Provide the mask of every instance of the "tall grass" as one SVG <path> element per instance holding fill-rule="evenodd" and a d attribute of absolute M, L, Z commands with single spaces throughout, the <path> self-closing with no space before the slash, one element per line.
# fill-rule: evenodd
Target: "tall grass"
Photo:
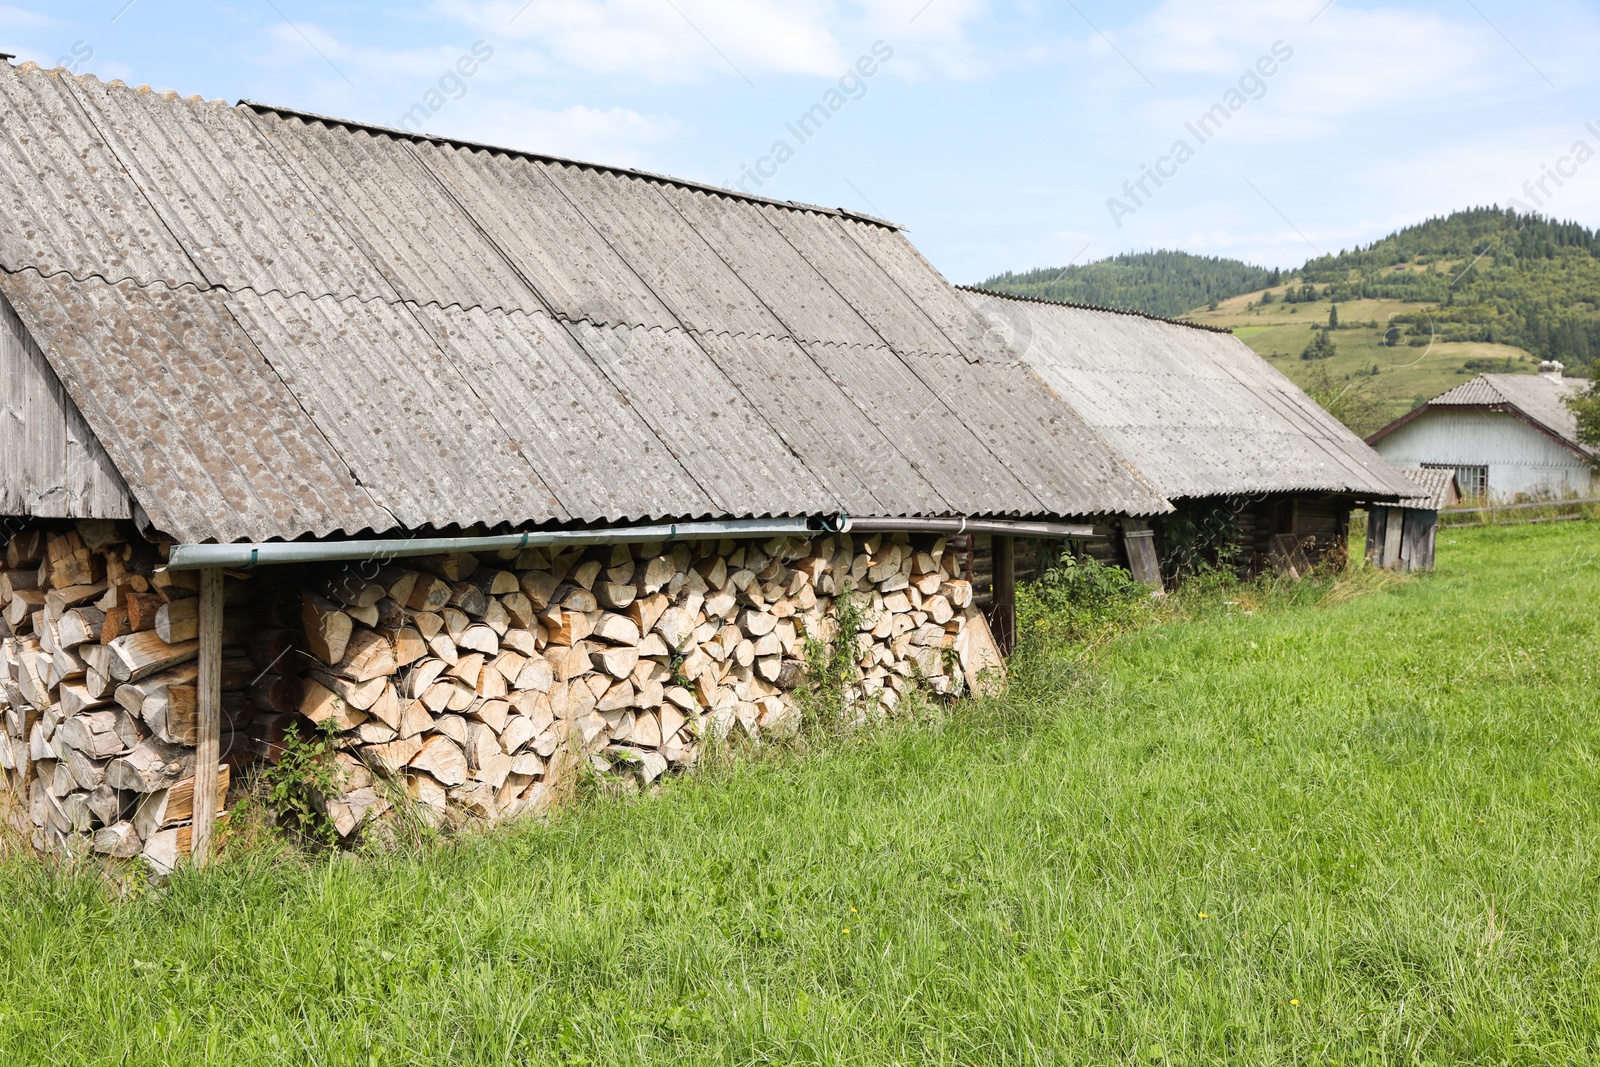
<path fill-rule="evenodd" d="M 1584 1063 L 1600 1060 L 1600 866 L 1596 866 L 1600 541 L 1592 524 L 1441 532 L 1438 574 L 1417 579 L 1378 575 L 1197 593 L 1087 655 L 1071 644 L 1041 646 L 1018 663 L 1011 693 L 905 729 L 889 725 L 820 750 L 724 763 L 655 797 L 600 801 L 562 817 L 410 851 L 308 860 L 256 851 L 201 873 L 119 891 L 85 872 L 0 864 L 0 1045 L 6 1064 L 630 1064 L 645 1063 L 959 1064 Z"/>

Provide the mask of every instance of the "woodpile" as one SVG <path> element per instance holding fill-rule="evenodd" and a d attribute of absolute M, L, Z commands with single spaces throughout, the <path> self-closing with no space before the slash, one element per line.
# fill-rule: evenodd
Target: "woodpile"
<path fill-rule="evenodd" d="M 963 662 L 994 662 L 967 653 L 966 624 L 973 614 L 971 588 L 942 540 L 876 535 L 858 540 L 845 536 L 627 545 L 424 558 L 380 568 L 347 568 L 316 580 L 301 601 L 305 648 L 314 659 L 304 676 L 302 716 L 335 727 L 351 767 L 399 777 L 418 806 L 442 816 L 452 806 L 489 819 L 543 810 L 562 796 L 583 764 L 646 788 L 666 773 L 692 767 L 707 737 L 791 732 L 799 726 L 791 692 L 805 677 L 806 639 L 832 640 L 840 590 L 853 589 L 861 614 L 850 693 L 863 705 L 892 709 L 915 678 L 942 694 L 960 689 Z M 389 807 L 372 774 L 357 770 L 328 810 L 342 834 Z"/>
<path fill-rule="evenodd" d="M 26 833 L 37 848 L 80 854 L 94 852 L 117 858 L 145 855 L 160 869 L 170 869 L 187 849 L 187 828 L 193 817 L 198 639 L 195 634 L 196 575 L 165 571 L 160 550 L 117 523 L 87 521 L 61 530 L 30 529 L 13 535 L 6 544 L 0 572 L 0 673 L 4 726 L 0 733 L 0 763 L 14 792 L 13 827 Z M 243 613 L 225 623 L 223 762 L 215 804 L 222 810 L 232 770 L 255 758 L 243 725 L 255 715 L 244 690 L 256 673 L 243 646 L 250 627 Z M 235 582 L 227 600 L 243 605 L 248 584 Z"/>
<path fill-rule="evenodd" d="M 278 760 L 292 727 L 305 737 L 316 723 L 336 739 L 341 793 L 325 798 L 326 812 L 342 836 L 389 811 L 402 788 L 417 811 L 439 819 L 451 808 L 489 819 L 544 810 L 563 795 L 585 765 L 640 788 L 693 765 L 708 738 L 781 736 L 798 728 L 799 709 L 790 694 L 806 677 L 807 640 L 834 641 L 841 593 L 849 589 L 857 624 L 847 696 L 863 715 L 892 710 L 912 685 L 955 694 L 996 658 L 956 556 L 941 539 L 875 534 L 583 547 L 453 555 L 230 576 L 225 589 L 223 764 L 237 783 L 247 763 Z M 160 548 L 102 522 L 14 536 L 7 546 L 0 587 L 4 620 L 5 727 L 0 762 L 25 803 L 27 828 L 39 846 L 135 857 L 167 870 L 185 854 L 193 811 L 197 652 L 195 574 L 165 571 Z M 229 775 L 214 801 L 223 808 Z"/>

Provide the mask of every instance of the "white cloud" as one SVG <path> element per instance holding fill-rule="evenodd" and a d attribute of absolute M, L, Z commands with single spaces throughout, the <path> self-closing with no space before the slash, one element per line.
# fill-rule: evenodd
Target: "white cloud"
<path fill-rule="evenodd" d="M 1373 113 L 1501 96 L 1527 84 L 1526 71 L 1504 62 L 1504 42 L 1482 20 L 1452 19 L 1399 7 L 1361 9 L 1335 4 L 1310 22 L 1323 0 L 1286 4 L 1257 0 L 1167 0 L 1155 12 L 1126 30 L 1124 47 L 1164 92 L 1143 110 L 1147 120 L 1169 127 L 1205 109 L 1275 46 L 1294 53 L 1268 85 L 1266 98 L 1249 106 L 1260 136 L 1301 138 L 1327 135 L 1335 121 Z"/>
<path fill-rule="evenodd" d="M 482 97 L 464 103 L 459 112 L 445 109 L 425 131 L 530 152 L 622 166 L 648 167 L 650 148 L 676 137 L 681 129 L 672 118 L 647 116 L 633 110 L 617 107 L 601 109 L 577 105 L 555 111 L 502 98 Z"/>
<path fill-rule="evenodd" d="M 835 72 L 846 63 L 845 53 L 823 19 L 794 5 L 762 0 L 486 0 L 437 0 L 436 9 L 442 15 L 465 22 L 477 32 L 519 42 L 563 65 L 593 74 L 630 75 L 666 82 L 694 80 L 710 72 L 754 74 L 771 72 L 815 74 Z"/>
<path fill-rule="evenodd" d="M 57 20 L 49 16 L 10 5 L 0 4 L 0 30 L 10 32 L 22 29 L 53 27 L 60 24 Z"/>
<path fill-rule="evenodd" d="M 981 0 L 867 0 L 846 5 L 833 0 L 803 5 L 787 0 L 434 0 L 434 11 L 496 41 L 511 41 L 559 66 L 591 74 L 637 77 L 666 84 L 724 77 L 758 78 L 764 75 L 836 76 L 880 38 L 898 49 L 916 43 L 917 59 L 898 66 L 899 77 L 914 77 L 927 70 L 962 76 L 990 66 L 968 36 L 988 8 Z"/>

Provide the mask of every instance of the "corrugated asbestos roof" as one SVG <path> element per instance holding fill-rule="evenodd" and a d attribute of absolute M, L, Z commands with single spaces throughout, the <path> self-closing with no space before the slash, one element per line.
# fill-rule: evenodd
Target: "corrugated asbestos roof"
<path fill-rule="evenodd" d="M 1455 471 L 1451 469 L 1418 469 L 1404 468 L 1401 472 L 1423 491 L 1419 495 L 1402 499 L 1398 504 L 1406 508 L 1438 511 L 1459 502 L 1460 496 L 1455 480 Z"/>
<path fill-rule="evenodd" d="M 1163 513 L 1171 506 L 1027 366 L 986 333 L 986 324 L 892 226 L 848 213 L 776 203 L 652 176 L 351 125 L 267 108 L 197 102 L 49 71 L 0 65 L 0 286 L 156 527 L 184 540 L 260 540 L 427 527 L 819 514 L 1060 516 Z"/>
<path fill-rule="evenodd" d="M 1235 337 L 1226 334 L 1148 318 L 963 290 L 967 304 L 1091 425 L 1170 499 L 1292 491 L 1328 491 L 1391 498 L 1416 492 L 1402 474 Z"/>
<path fill-rule="evenodd" d="M 1462 406 L 1477 407 L 1506 405 L 1513 408 L 1570 444 L 1586 451 L 1594 451 L 1581 443 L 1578 437 L 1576 415 L 1565 401 L 1585 385 L 1585 381 L 1557 378 L 1545 375 L 1485 374 L 1429 400 L 1429 407 Z"/>

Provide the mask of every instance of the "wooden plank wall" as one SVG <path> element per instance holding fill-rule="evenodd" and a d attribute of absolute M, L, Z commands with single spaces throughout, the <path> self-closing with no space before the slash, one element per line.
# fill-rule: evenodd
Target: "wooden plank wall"
<path fill-rule="evenodd" d="M 0 515 L 21 517 L 122 519 L 131 517 L 131 502 L 125 486 L 105 452 L 9 303 L 0 295 L 0 457 Z"/>
<path fill-rule="evenodd" d="M 1017 585 L 1035 581 L 1045 573 L 1067 547 L 1074 546 L 1081 555 L 1097 559 L 1109 565 L 1127 567 L 1127 560 L 1121 544 L 1120 526 L 1098 522 L 1093 529 L 1100 539 L 1084 541 L 1068 541 L 1053 539 L 1016 538 L 1014 570 Z M 970 539 L 973 543 L 969 553 L 971 572 L 967 579 L 973 582 L 974 601 L 987 611 L 993 606 L 993 579 L 992 542 L 989 535 L 975 535 Z"/>

